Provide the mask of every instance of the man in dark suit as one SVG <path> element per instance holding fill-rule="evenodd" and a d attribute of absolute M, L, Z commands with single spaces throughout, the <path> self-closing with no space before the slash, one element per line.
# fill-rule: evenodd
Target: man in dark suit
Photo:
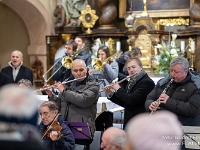
<path fill-rule="evenodd" d="M 11 78 L 7 75 L 1 72 L 0 73 L 0 87 L 6 84 L 12 83 L 12 82 Z"/>
<path fill-rule="evenodd" d="M 11 60 L 8 64 L 10 65 L 8 66 L 4 68 L 3 68 L 1 72 L 11 77 L 12 81 L 12 83 L 19 83 L 17 82 L 21 79 L 27 79 L 31 81 L 33 84 L 33 75 L 32 70 L 31 70 L 28 68 L 24 66 L 23 65 L 23 55 L 21 51 L 17 50 L 16 50 L 12 52 L 11 56 Z"/>

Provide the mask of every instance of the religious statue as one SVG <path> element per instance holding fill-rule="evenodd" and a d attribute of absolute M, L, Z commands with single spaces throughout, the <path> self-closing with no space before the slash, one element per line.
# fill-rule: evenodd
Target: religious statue
<path fill-rule="evenodd" d="M 43 74 L 43 64 L 41 60 L 40 61 L 36 55 L 34 59 L 34 60 L 31 65 L 31 66 L 33 70 L 34 79 L 43 79 L 43 76 L 42 78 Z"/>
<path fill-rule="evenodd" d="M 55 26 L 57 27 L 70 26 L 80 26 L 80 20 L 78 19 L 80 16 L 80 12 L 85 9 L 88 3 L 88 1 L 86 0 L 60 0 L 57 4 L 56 8 L 54 12 L 54 16 L 57 18 Z"/>
<path fill-rule="evenodd" d="M 115 28 L 113 23 L 117 16 L 117 9 L 115 5 L 113 4 L 113 0 L 98 0 L 98 6 L 102 13 L 101 18 L 100 16 L 99 22 L 100 26 L 99 29 L 110 29 Z"/>
<path fill-rule="evenodd" d="M 199 0 L 195 0 L 193 4 L 189 9 L 189 13 L 190 17 L 193 21 L 192 26 L 190 27 L 199 28 L 200 28 L 200 1 Z"/>

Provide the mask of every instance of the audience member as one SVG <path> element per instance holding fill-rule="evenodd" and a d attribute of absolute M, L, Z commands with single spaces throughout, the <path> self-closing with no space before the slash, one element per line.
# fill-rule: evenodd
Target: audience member
<path fill-rule="evenodd" d="M 16 50 L 11 53 L 11 61 L 7 63 L 10 65 L 4 68 L 2 68 L 1 72 L 6 74 L 11 77 L 12 81 L 12 83 L 19 83 L 17 82 L 21 79 L 27 79 L 31 81 L 32 84 L 33 82 L 33 74 L 32 70 L 24 66 L 23 65 L 23 55 L 21 51 L 17 50 Z"/>
<path fill-rule="evenodd" d="M 129 59 L 127 58 L 135 58 L 133 57 L 140 58 L 142 55 L 141 50 L 139 48 L 135 47 L 130 51 L 127 51 L 122 54 L 117 62 L 118 62 L 119 69 L 119 73 L 118 76 L 119 80 L 126 78 L 128 74 L 126 67 L 126 65 L 125 65 L 127 60 Z"/>
<path fill-rule="evenodd" d="M 42 103 L 39 109 L 39 113 L 41 117 L 41 122 L 38 128 L 42 136 L 42 143 L 50 150 L 74 150 L 75 144 L 75 140 L 73 135 L 71 131 L 63 122 L 63 120 L 61 116 L 59 115 L 58 110 L 59 109 L 57 105 L 53 102 L 51 101 L 47 101 L 43 103 Z M 61 129 L 61 130 L 57 130 L 59 129 Z"/>
<path fill-rule="evenodd" d="M 21 149 L 36 150 L 40 149 L 42 150 L 44 149 L 41 144 L 40 140 L 40 136 L 37 130 L 36 125 L 37 127 L 38 111 L 38 106 L 36 97 L 33 92 L 33 91 L 28 88 L 21 88 L 16 85 L 10 84 L 11 85 L 6 85 L 1 89 L 0 94 L 0 141 L 1 149 L 10 149 L 8 150 Z"/>
<path fill-rule="evenodd" d="M 1 72 L 0 73 L 0 89 L 2 85 L 3 87 L 4 85 L 12 83 L 12 82 L 11 78 L 7 75 Z"/>
<path fill-rule="evenodd" d="M 49 96 L 49 100 L 52 100 L 56 102 L 59 107 L 59 109 L 64 120 L 66 120 L 70 122 L 87 122 L 91 131 L 91 135 L 93 136 L 95 131 L 95 121 L 97 110 L 97 105 L 99 89 L 99 86 L 97 81 L 91 78 L 92 77 L 88 75 L 86 65 L 84 61 L 80 59 L 75 59 L 72 64 L 72 69 L 71 69 L 73 77 L 72 79 L 77 79 L 77 80 L 68 84 L 64 84 L 64 86 L 61 82 L 57 82 L 54 86 L 56 88 L 60 91 L 60 93 L 58 97 L 57 96 L 53 94 L 51 89 L 47 89 L 46 92 Z M 46 85 L 44 87 L 48 86 L 50 85 Z"/>
<path fill-rule="evenodd" d="M 85 63 L 88 68 L 91 64 L 92 59 L 91 58 L 90 50 L 88 49 L 88 45 L 86 43 L 86 39 L 82 38 L 78 36 L 76 38 L 75 36 L 75 41 L 77 44 L 77 50 L 80 51 L 81 51 L 77 57 L 75 58 L 78 59 L 82 59 Z"/>
<path fill-rule="evenodd" d="M 181 141 L 183 137 L 182 127 L 176 116 L 172 113 L 166 111 L 162 111 L 164 112 L 157 113 L 151 116 L 150 115 L 146 113 L 140 114 L 136 116 L 132 119 L 129 122 L 126 127 L 126 130 L 130 145 L 130 150 L 178 150 L 180 149 Z"/>
<path fill-rule="evenodd" d="M 103 134 L 102 137 L 102 141 L 100 147 L 104 150 L 126 150 L 127 146 L 128 146 L 128 142 L 127 135 L 125 131 L 116 127 L 111 127 L 107 129 L 106 129 Z"/>
<path fill-rule="evenodd" d="M 113 102 L 125 108 L 124 117 L 124 128 L 129 120 L 136 115 L 140 113 L 142 113 L 146 111 L 144 105 L 147 96 L 155 86 L 154 82 L 143 69 L 142 66 L 141 60 L 137 58 L 133 58 L 127 60 L 126 64 L 129 75 L 133 75 L 127 85 L 126 89 L 121 88 L 119 84 L 118 83 L 114 83 L 112 87 L 113 88 L 107 88 L 106 91 L 109 96 L 108 99 L 109 99 Z"/>
<path fill-rule="evenodd" d="M 62 65 L 62 58 L 64 57 L 56 59 L 54 63 L 57 64 L 54 67 L 51 75 L 53 75 L 52 78 L 54 81 L 58 81 L 62 82 L 66 79 L 68 79 L 71 75 L 71 68 L 67 68 L 63 66 Z M 75 53 L 77 48 L 77 44 L 73 41 L 75 40 L 70 39 L 72 40 L 68 40 L 65 45 L 65 53 L 66 57 L 71 57 Z"/>
<path fill-rule="evenodd" d="M 23 87 L 24 88 L 25 87 L 32 88 L 32 84 L 30 80 L 26 79 L 22 79 L 18 81 L 18 83 L 19 87 Z"/>
<path fill-rule="evenodd" d="M 147 111 L 151 111 L 156 108 L 159 104 L 158 110 L 167 110 L 172 112 L 176 114 L 180 122 L 185 126 L 199 126 L 200 124 L 200 100 L 199 102 L 200 96 L 200 76 L 196 72 L 192 71 L 189 70 L 189 63 L 187 59 L 183 57 L 175 57 L 170 63 L 170 74 L 168 75 L 164 78 L 159 81 L 154 89 L 148 95 L 145 103 L 145 107 Z M 167 86 L 172 77 L 174 80 L 173 82 L 163 94 L 163 92 L 166 87 L 167 89 Z M 161 111 L 159 111 L 155 113 L 159 113 Z"/>

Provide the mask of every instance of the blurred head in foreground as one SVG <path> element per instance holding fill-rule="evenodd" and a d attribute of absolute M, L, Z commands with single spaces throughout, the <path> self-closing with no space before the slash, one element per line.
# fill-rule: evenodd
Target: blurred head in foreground
<path fill-rule="evenodd" d="M 182 138 L 183 133 L 182 131 L 182 127 L 176 116 L 173 113 L 165 111 L 161 111 L 156 113 L 152 116 L 149 116 L 149 114 L 140 114 L 135 117 L 128 122 L 126 129 L 131 146 L 131 150 L 178 150 L 180 149 L 180 145 Z"/>
<path fill-rule="evenodd" d="M 116 127 L 111 127 L 107 129 L 106 129 L 103 134 L 102 137 L 102 141 L 100 147 L 104 150 L 125 150 L 127 146 L 127 136 L 125 131 Z"/>
<path fill-rule="evenodd" d="M 27 88 L 22 88 L 17 85 L 11 84 L 3 87 L 2 88 L 0 91 L 0 122 L 5 122 L 30 124 L 36 126 L 37 124 L 38 112 L 38 108 L 37 99 L 34 93 L 31 89 Z"/>
<path fill-rule="evenodd" d="M 18 82 L 19 87 L 25 88 L 26 87 L 31 88 L 32 86 L 32 84 L 30 80 L 26 79 L 22 79 L 18 81 Z"/>

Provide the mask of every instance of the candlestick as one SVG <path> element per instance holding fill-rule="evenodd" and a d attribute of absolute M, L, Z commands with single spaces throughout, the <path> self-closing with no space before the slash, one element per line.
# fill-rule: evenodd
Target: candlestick
<path fill-rule="evenodd" d="M 121 43 L 122 42 L 118 41 L 116 43 L 116 50 L 119 51 L 121 50 Z"/>

